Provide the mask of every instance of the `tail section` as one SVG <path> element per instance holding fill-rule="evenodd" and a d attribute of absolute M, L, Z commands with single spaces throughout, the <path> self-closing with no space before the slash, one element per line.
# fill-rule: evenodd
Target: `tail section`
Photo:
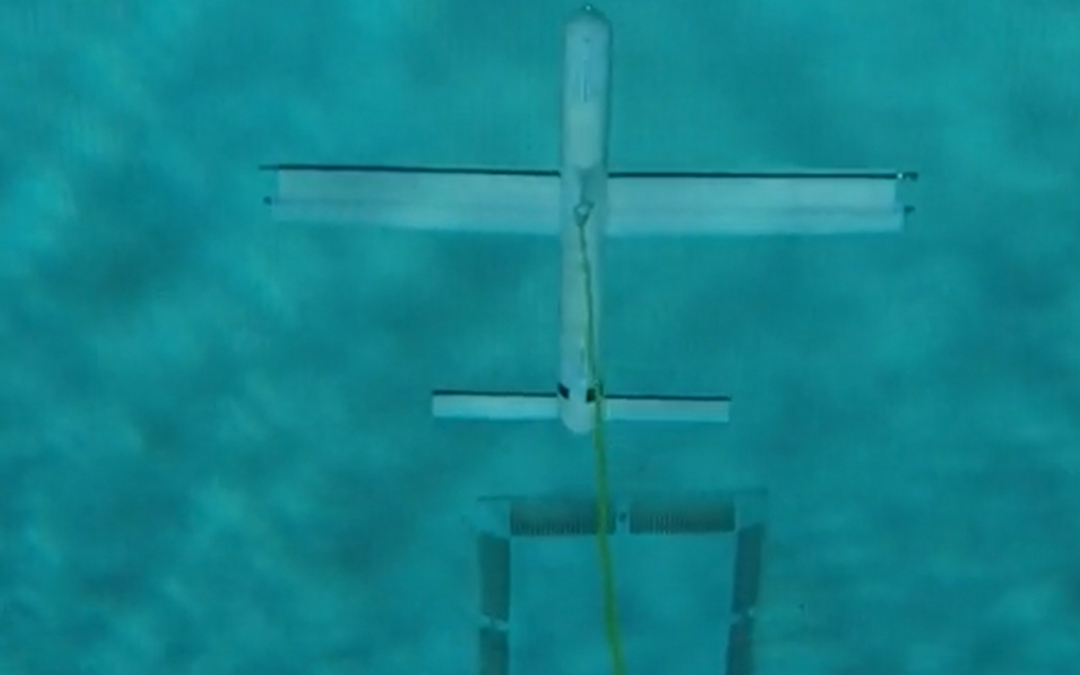
<path fill-rule="evenodd" d="M 525 421 L 556 420 L 560 417 L 558 396 L 553 394 L 512 392 L 496 393 L 461 391 L 436 391 L 432 397 L 432 412 L 435 418 L 504 421 Z M 611 421 L 697 423 L 728 423 L 731 398 L 724 396 L 633 396 L 604 395 L 605 420 Z"/>
<path fill-rule="evenodd" d="M 665 396 L 609 396 L 605 397 L 605 418 L 610 421 L 669 422 L 694 423 L 725 423 L 729 421 L 730 398 L 725 396 L 693 397 Z"/>
<path fill-rule="evenodd" d="M 553 395 L 534 393 L 491 393 L 460 391 L 435 391 L 432 397 L 432 414 L 437 418 L 515 421 L 554 420 L 559 418 L 558 399 Z"/>

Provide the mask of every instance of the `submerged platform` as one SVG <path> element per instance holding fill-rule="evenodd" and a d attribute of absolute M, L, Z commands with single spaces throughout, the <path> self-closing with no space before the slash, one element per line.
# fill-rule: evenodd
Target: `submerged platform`
<path fill-rule="evenodd" d="M 717 493 L 632 495 L 613 499 L 609 522 L 620 631 L 629 675 L 750 675 L 753 671 L 752 645 L 754 610 L 758 595 L 765 525 L 765 492 L 759 491 Z M 595 497 L 554 495 L 539 497 L 503 497 L 480 500 L 476 517 L 480 586 L 479 675 L 594 675 L 611 671 L 603 613 Z"/>

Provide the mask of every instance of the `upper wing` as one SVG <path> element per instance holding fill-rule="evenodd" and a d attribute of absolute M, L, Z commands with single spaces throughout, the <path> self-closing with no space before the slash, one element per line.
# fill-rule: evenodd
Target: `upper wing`
<path fill-rule="evenodd" d="M 904 172 L 714 173 L 611 173 L 609 183 L 609 220 L 606 232 L 612 236 L 659 235 L 769 235 L 784 234 L 803 235 L 893 231 L 902 229 L 905 217 L 913 208 L 900 201 L 899 184 L 916 179 L 916 174 Z"/>
<path fill-rule="evenodd" d="M 351 222 L 423 229 L 556 235 L 558 231 L 559 179 L 555 171 L 494 171 L 478 169 L 447 169 L 329 165 L 291 165 L 262 166 L 276 175 L 276 193 L 265 200 L 275 220 L 295 221 Z"/>

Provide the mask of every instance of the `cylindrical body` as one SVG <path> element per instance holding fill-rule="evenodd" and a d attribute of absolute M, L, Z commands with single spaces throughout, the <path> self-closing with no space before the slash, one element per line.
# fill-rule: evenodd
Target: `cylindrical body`
<path fill-rule="evenodd" d="M 588 336 L 591 326 L 593 353 L 599 353 L 601 249 L 604 224 L 607 218 L 607 148 L 609 107 L 611 30 L 606 18 L 588 6 L 566 24 L 563 79 L 561 233 L 562 261 L 559 394 L 561 419 L 573 432 L 586 433 L 593 428 L 597 375 L 590 351 Z"/>

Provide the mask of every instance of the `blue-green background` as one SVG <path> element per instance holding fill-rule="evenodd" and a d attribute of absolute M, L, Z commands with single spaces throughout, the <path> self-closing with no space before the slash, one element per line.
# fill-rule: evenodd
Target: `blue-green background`
<path fill-rule="evenodd" d="M 0 672 L 7 674 L 473 673 L 475 562 L 465 512 L 480 495 L 591 489 L 590 447 L 553 425 L 496 426 L 437 423 L 428 418 L 428 392 L 436 386 L 546 390 L 554 382 L 558 259 L 554 242 L 272 224 L 260 203 L 270 183 L 255 167 L 274 160 L 553 168 L 557 160 L 560 28 L 574 2 L 467 0 L 339 0 L 305 3 L 17 0 L 0 7 Z M 610 0 L 604 8 L 616 26 L 613 167 L 644 169 L 891 167 L 920 170 L 916 215 L 904 235 L 890 238 L 612 242 L 605 266 L 605 363 L 611 390 L 733 394 L 733 423 L 721 429 L 613 428 L 611 478 L 617 491 L 767 487 L 772 495 L 757 647 L 761 674 L 1065 674 L 1080 669 L 1080 80 L 1080 8 L 1068 2 Z"/>

